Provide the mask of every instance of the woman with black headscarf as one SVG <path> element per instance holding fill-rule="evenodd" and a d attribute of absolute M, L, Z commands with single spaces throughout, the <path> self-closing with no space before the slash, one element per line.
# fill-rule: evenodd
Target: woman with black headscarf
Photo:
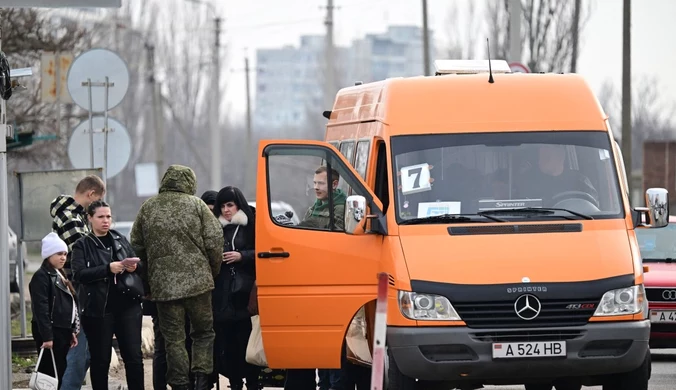
<path fill-rule="evenodd" d="M 246 379 L 246 390 L 258 390 L 258 380 L 261 368 L 246 362 L 246 350 L 249 337 L 252 329 L 251 316 L 248 309 L 249 299 L 255 279 L 255 209 L 249 206 L 242 192 L 236 187 L 228 186 L 218 192 L 213 212 L 222 224 L 224 237 L 223 260 L 220 273 L 216 280 L 213 296 L 214 316 L 214 328 L 216 335 L 214 356 L 219 373 L 228 378 L 232 389 L 243 389 L 242 377 Z"/>

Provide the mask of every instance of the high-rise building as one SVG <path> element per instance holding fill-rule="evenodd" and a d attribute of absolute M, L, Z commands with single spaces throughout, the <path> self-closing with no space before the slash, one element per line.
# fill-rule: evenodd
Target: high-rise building
<path fill-rule="evenodd" d="M 284 137 L 294 137 L 293 129 L 301 129 L 308 124 L 309 115 L 318 115 L 331 107 L 323 107 L 324 79 L 324 53 L 325 37 L 321 35 L 301 36 L 300 47 L 288 46 L 275 49 L 258 49 L 257 54 L 254 123 L 255 130 L 264 132 L 276 129 L 285 129 Z M 390 26 L 385 33 L 377 34 L 369 34 L 352 42 L 350 47 L 335 47 L 336 78 L 339 89 L 350 85 L 357 81 L 369 82 L 381 80 L 392 77 L 404 77 L 424 75 L 422 28 L 415 26 Z M 430 31 L 430 56 L 434 58 L 433 39 Z"/>

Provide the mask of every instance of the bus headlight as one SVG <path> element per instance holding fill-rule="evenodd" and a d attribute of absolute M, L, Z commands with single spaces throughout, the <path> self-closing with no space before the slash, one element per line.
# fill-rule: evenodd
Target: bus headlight
<path fill-rule="evenodd" d="M 437 320 L 458 321 L 462 320 L 447 298 L 442 296 L 431 294 L 420 294 L 413 292 L 399 291 L 399 306 L 402 313 L 406 318 L 414 320 Z"/>
<path fill-rule="evenodd" d="M 642 284 L 626 288 L 611 290 L 604 294 L 598 307 L 593 316 L 608 316 L 633 315 L 645 310 L 647 301 L 646 299 L 644 286 Z"/>

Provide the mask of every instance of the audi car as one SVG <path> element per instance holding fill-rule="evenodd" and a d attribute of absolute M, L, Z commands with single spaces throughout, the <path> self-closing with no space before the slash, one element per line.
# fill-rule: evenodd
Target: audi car
<path fill-rule="evenodd" d="M 655 229 L 635 229 L 643 262 L 650 269 L 645 275 L 645 285 L 650 311 L 651 331 L 650 348 L 676 348 L 676 222 L 676 216 L 670 216 L 669 225 L 663 228 Z"/>

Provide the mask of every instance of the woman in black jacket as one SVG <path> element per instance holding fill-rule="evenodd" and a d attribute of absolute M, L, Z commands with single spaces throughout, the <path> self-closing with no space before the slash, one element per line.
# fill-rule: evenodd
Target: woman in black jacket
<path fill-rule="evenodd" d="M 95 201 L 88 207 L 87 212 L 91 227 L 91 233 L 79 239 L 73 246 L 72 267 L 74 280 L 80 284 L 79 292 L 82 310 L 82 322 L 89 345 L 91 357 L 90 369 L 93 390 L 108 390 L 108 377 L 114 333 L 117 338 L 126 372 L 127 386 L 129 390 L 144 390 L 144 373 L 141 346 L 142 313 L 141 302 L 142 296 L 122 292 L 118 285 L 118 279 L 121 283 L 123 272 L 134 273 L 137 269 L 136 260 L 134 252 L 125 236 L 110 228 L 112 216 L 110 206 L 102 201 Z"/>
<path fill-rule="evenodd" d="M 252 328 L 251 315 L 248 309 L 249 299 L 255 278 L 255 209 L 249 206 L 241 191 L 235 187 L 228 186 L 219 191 L 213 211 L 221 223 L 225 240 L 221 270 L 216 280 L 213 295 L 215 342 L 215 360 L 219 373 L 228 378 L 232 389 L 243 389 L 242 377 L 246 379 L 246 390 L 258 390 L 259 386 L 258 380 L 261 368 L 246 362 L 246 348 Z"/>
<path fill-rule="evenodd" d="M 34 274 L 29 284 L 29 290 L 31 298 L 32 320 L 32 333 L 38 352 L 43 348 L 53 350 L 57 373 L 53 372 L 52 354 L 45 351 L 38 371 L 58 379 L 58 388 L 60 389 L 67 362 L 66 358 L 70 348 L 77 346 L 77 333 L 79 333 L 79 316 L 75 291 L 62 270 L 65 264 L 68 248 L 65 242 L 52 232 L 43 238 L 41 251 L 43 262 L 41 266 Z"/>

